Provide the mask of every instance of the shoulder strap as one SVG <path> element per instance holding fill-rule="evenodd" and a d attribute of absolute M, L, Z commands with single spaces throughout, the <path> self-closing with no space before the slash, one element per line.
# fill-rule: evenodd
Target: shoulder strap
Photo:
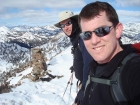
<path fill-rule="evenodd" d="M 76 40 L 73 46 L 75 49 L 78 45 L 80 36 L 78 35 L 76 38 Z"/>
<path fill-rule="evenodd" d="M 123 102 L 125 102 L 125 104 L 123 103 L 123 105 L 127 105 L 128 105 L 127 100 L 122 90 L 121 85 L 120 75 L 121 71 L 128 60 L 135 56 L 137 56 L 139 55 L 135 53 L 131 53 L 129 54 L 125 57 L 121 63 L 122 64 L 118 67 L 117 68 L 115 72 L 113 74 L 110 79 L 105 79 L 101 78 L 91 77 L 89 75 L 88 80 L 86 86 L 92 81 L 92 82 L 104 84 L 112 86 L 111 87 L 111 93 L 113 98 L 116 104 L 117 103 L 119 104 L 117 105 L 122 105 L 122 101 Z"/>
<path fill-rule="evenodd" d="M 76 40 L 72 48 L 71 49 L 72 54 L 74 54 L 75 49 L 78 47 L 81 52 L 81 49 L 79 45 L 79 41 L 80 37 L 78 36 L 77 35 Z"/>
<path fill-rule="evenodd" d="M 112 85 L 111 83 L 111 93 L 114 100 L 116 104 L 121 105 L 128 105 L 127 100 L 128 102 L 128 100 L 125 94 L 124 93 L 122 88 L 121 77 L 120 75 L 122 70 L 123 70 L 123 68 L 127 61 L 131 59 L 132 57 L 137 56 L 139 55 L 135 53 L 131 53 L 129 54 L 125 57 L 121 63 L 121 65 L 117 67 L 116 71 L 114 72 L 111 78 L 112 81 L 114 81 Z"/>

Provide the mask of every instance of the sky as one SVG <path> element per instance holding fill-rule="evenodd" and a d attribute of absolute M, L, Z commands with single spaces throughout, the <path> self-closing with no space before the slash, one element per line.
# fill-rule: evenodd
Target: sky
<path fill-rule="evenodd" d="M 72 11 L 76 14 L 78 14 L 85 5 L 91 2 L 96 1 L 94 0 L 53 0 L 0 0 L 0 26 L 12 26 L 23 25 L 36 26 L 40 26 L 53 25 L 59 21 L 58 16 L 59 12 L 66 10 L 68 10 Z M 124 23 L 133 22 L 140 22 L 140 0 L 101 0 L 110 3 L 116 10 L 119 16 L 120 20 L 120 22 Z"/>
<path fill-rule="evenodd" d="M 15 87 L 17 88 L 12 88 L 12 91 L 13 92 L 0 94 L 0 105 L 72 105 L 76 96 L 76 83 L 77 81 L 75 77 L 73 75 L 73 82 L 72 80 L 73 85 L 70 85 L 69 83 L 68 88 L 67 85 L 67 84 L 71 76 L 71 72 L 69 69 L 72 64 L 73 58 L 72 60 L 71 47 L 70 47 L 66 49 L 61 53 L 55 57 L 51 60 L 45 63 L 50 64 L 52 64 L 48 66 L 48 70 L 52 71 L 50 72 L 49 73 L 53 75 L 63 76 L 63 77 L 59 79 L 57 78 L 52 79 L 50 82 L 44 81 L 33 82 L 26 78 L 27 79 L 19 80 L 23 77 L 23 76 L 28 74 L 31 73 L 32 69 L 33 68 L 28 68 L 22 72 L 16 74 L 16 76 L 14 77 L 9 78 L 10 84 L 11 85 L 17 84 L 19 81 L 20 80 L 22 85 Z M 70 91 L 70 87 L 72 87 L 71 90 L 71 94 Z M 65 89 L 66 91 L 64 95 L 64 93 Z M 66 86 L 67 88 L 66 90 Z"/>

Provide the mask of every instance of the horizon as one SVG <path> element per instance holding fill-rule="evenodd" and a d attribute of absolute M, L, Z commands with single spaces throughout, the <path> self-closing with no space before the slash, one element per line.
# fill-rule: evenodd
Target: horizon
<path fill-rule="evenodd" d="M 70 1 L 60 0 L 62 1 L 54 0 L 47 0 L 47 2 L 44 0 L 32 0 L 28 1 L 20 0 L 21 1 L 15 0 L 7 0 L 3 1 L 1 0 L 0 15 L 1 13 L 0 20 L 0 26 L 9 26 L 7 27 L 23 25 L 32 26 L 41 26 L 52 25 L 58 22 L 59 21 L 58 16 L 59 12 L 66 10 L 70 10 L 71 11 L 75 13 L 73 14 L 78 14 L 85 5 L 96 0 L 72 0 L 69 2 Z M 102 1 L 110 3 L 115 9 L 117 11 L 119 18 L 120 22 L 125 23 L 123 24 L 130 22 L 140 22 L 140 0 L 136 0 L 130 1 L 126 0 L 120 1 L 122 0 L 102 0 Z M 54 5 L 55 4 L 57 5 Z"/>
<path fill-rule="evenodd" d="M 5 25 L 0 25 L 0 28 L 5 27 L 11 29 L 11 28 L 20 27 L 30 27 L 28 28 L 37 27 L 49 27 L 47 26 L 51 27 L 55 27 L 53 24 L 49 24 L 41 25 L 28 25 L 24 24 L 26 25 L 22 24 L 19 24 L 15 25 L 11 25 L 13 26 Z M 124 26 L 130 24 L 140 24 L 140 21 L 129 21 L 131 22 L 122 23 L 123 25 Z M 58 27 L 56 27 L 56 28 L 57 28 Z"/>

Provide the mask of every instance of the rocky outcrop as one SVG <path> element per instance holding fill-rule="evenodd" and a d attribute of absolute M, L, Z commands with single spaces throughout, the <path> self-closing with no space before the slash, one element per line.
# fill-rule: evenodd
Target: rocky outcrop
<path fill-rule="evenodd" d="M 44 58 L 45 58 L 43 53 L 43 49 L 35 48 L 33 48 L 31 49 L 32 53 L 32 57 L 31 64 L 29 64 L 33 67 L 32 72 L 32 73 L 28 75 L 28 78 L 32 80 L 32 81 L 36 81 L 37 80 L 41 77 L 46 75 L 47 73 L 47 66 L 46 62 Z"/>

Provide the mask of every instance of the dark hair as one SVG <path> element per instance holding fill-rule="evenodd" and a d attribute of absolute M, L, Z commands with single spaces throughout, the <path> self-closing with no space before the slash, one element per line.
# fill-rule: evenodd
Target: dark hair
<path fill-rule="evenodd" d="M 93 2 L 88 4 L 84 7 L 82 9 L 79 15 L 79 24 L 82 18 L 83 19 L 87 19 L 85 20 L 92 19 L 98 15 L 101 13 L 99 12 L 104 12 L 105 10 L 108 20 L 113 23 L 114 28 L 119 22 L 118 16 L 115 10 L 109 3 L 105 2 L 95 1 L 97 2 Z"/>

